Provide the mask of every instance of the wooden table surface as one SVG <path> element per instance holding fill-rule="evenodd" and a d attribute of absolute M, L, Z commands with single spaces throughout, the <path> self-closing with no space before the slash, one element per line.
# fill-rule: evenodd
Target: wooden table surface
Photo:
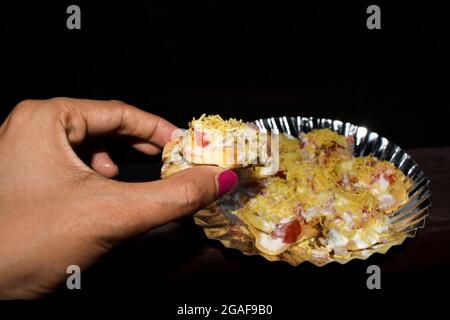
<path fill-rule="evenodd" d="M 432 206 L 425 228 L 420 230 L 415 238 L 407 240 L 403 245 L 392 248 L 384 255 L 376 254 L 365 261 L 354 260 L 344 265 L 333 263 L 320 268 L 305 262 L 296 268 L 282 262 L 269 262 L 258 256 L 248 257 L 235 250 L 225 249 L 219 242 L 206 239 L 201 229 L 195 226 L 191 217 L 169 224 L 123 244 L 112 251 L 86 272 L 83 281 L 83 289 L 76 293 L 60 288 L 56 296 L 74 295 L 85 297 L 111 296 L 120 297 L 178 296 L 186 299 L 201 296 L 266 297 L 283 295 L 299 297 L 303 296 L 347 294 L 360 295 L 368 292 L 366 285 L 368 265 L 377 264 L 381 269 L 381 291 L 388 294 L 449 296 L 450 276 L 450 147 L 414 149 L 408 151 L 422 168 L 430 181 Z M 160 163 L 121 166 L 120 179 L 131 181 L 145 181 L 159 178 Z"/>

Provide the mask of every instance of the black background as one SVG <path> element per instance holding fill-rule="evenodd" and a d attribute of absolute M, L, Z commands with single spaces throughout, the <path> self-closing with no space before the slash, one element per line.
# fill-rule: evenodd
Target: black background
<path fill-rule="evenodd" d="M 446 9 L 430 1 L 358 1 L 303 1 L 279 2 L 210 0 L 206 1 L 126 1 L 119 2 L 83 1 L 18 1 L 1 5 L 0 120 L 4 119 L 16 103 L 27 98 L 48 98 L 58 96 L 98 99 L 119 99 L 160 115 L 182 127 L 195 116 L 208 113 L 248 120 L 277 115 L 319 116 L 338 119 L 366 126 L 404 147 L 448 146 L 447 121 L 448 93 L 449 26 Z M 228 293 L 236 292 L 236 283 L 241 283 L 262 264 L 259 257 L 243 259 L 239 275 L 229 274 L 229 278 L 217 279 L 206 271 L 200 279 L 194 277 L 178 283 L 176 277 L 166 285 L 164 277 L 155 280 L 145 276 L 145 269 L 152 266 L 151 256 L 144 260 L 141 252 L 151 252 L 157 257 L 169 258 L 160 268 L 181 263 L 195 252 L 196 246 L 205 241 L 197 228 L 181 229 L 195 234 L 179 235 L 183 239 L 193 239 L 194 243 L 184 243 L 176 237 L 160 242 L 137 241 L 118 249 L 90 271 L 91 286 L 82 292 L 97 296 L 138 296 L 144 293 L 170 295 L 204 291 L 210 282 L 219 281 Z M 317 293 L 334 278 L 335 284 L 330 290 L 338 296 L 342 290 L 351 290 L 356 295 L 365 290 L 365 263 L 356 262 L 347 268 L 335 265 L 326 267 L 319 277 L 323 281 L 316 287 L 310 283 L 309 292 Z M 121 165 L 150 160 L 118 145 L 112 145 L 112 152 Z M 66 9 L 71 3 L 81 6 L 82 30 L 66 29 Z M 382 14 L 382 30 L 367 30 L 366 25 L 368 4 L 379 4 Z M 266 275 L 272 272 L 293 273 L 293 269 L 285 265 L 263 265 L 260 274 Z M 432 290 L 432 283 L 439 282 L 440 275 L 430 274 L 420 280 L 424 283 L 418 290 Z M 253 288 L 241 295 L 265 294 L 259 281 L 242 287 Z M 300 266 L 305 277 L 318 275 L 319 271 L 309 266 Z M 397 289 L 411 281 L 407 273 L 394 285 Z M 125 168 L 121 172 L 123 179 L 133 180 L 133 173 Z M 158 177 L 138 173 L 134 180 L 154 179 Z M 171 270 L 160 270 L 156 269 L 155 274 L 170 274 Z M 225 255 L 235 258 L 238 253 L 225 251 Z M 276 279 L 271 279 L 268 287 L 276 287 Z M 383 262 L 386 258 L 381 256 L 371 262 Z M 396 248 L 392 252 L 399 253 L 404 249 Z"/>
<path fill-rule="evenodd" d="M 362 2 L 354 1 L 309 1 L 279 2 L 210 0 L 206 1 L 136 1 L 108 2 L 94 1 L 16 2 L 1 6 L 1 75 L 3 79 L 0 100 L 2 119 L 16 103 L 26 98 L 43 98 L 62 96 L 101 99 L 119 99 L 163 116 L 181 127 L 194 117 L 204 113 L 216 113 L 250 120 L 263 117 L 281 115 L 323 116 L 365 125 L 404 147 L 439 146 L 448 144 L 445 114 L 448 107 L 448 90 L 449 26 L 444 7 L 429 1 Z M 366 7 L 375 2 L 382 10 L 382 30 L 366 29 Z M 81 7 L 82 30 L 66 29 L 66 6 L 75 3 Z"/>

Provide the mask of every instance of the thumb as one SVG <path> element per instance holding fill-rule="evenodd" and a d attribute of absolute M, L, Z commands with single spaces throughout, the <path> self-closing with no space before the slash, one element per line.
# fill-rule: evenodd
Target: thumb
<path fill-rule="evenodd" d="M 165 179 L 152 182 L 142 183 L 129 183 L 119 182 L 119 188 L 114 188 L 119 194 L 117 198 L 123 203 L 116 208 L 121 208 L 124 225 L 132 228 L 132 230 L 128 230 L 126 236 L 130 236 L 136 233 L 144 232 L 157 226 L 161 225 L 185 215 L 190 214 L 210 204 L 220 197 L 234 189 L 238 183 L 238 175 L 233 171 L 211 166 L 195 166 L 195 167 L 178 172 Z"/>

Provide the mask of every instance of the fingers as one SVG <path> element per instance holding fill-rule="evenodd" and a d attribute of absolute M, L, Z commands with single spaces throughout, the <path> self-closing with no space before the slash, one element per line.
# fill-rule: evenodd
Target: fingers
<path fill-rule="evenodd" d="M 120 220 L 118 232 L 126 232 L 121 236 L 128 237 L 137 233 L 144 232 L 156 226 L 161 225 L 185 215 L 193 213 L 213 202 L 218 198 L 234 189 L 238 182 L 238 177 L 233 171 L 211 166 L 198 166 L 174 174 L 167 179 L 146 183 L 127 183 L 110 181 L 116 184 L 113 189 L 116 194 L 110 197 L 120 199 L 121 205 L 117 207 L 121 212 L 114 216 Z M 128 230 L 122 226 L 129 226 Z"/>
<path fill-rule="evenodd" d="M 115 177 L 119 171 L 118 167 L 110 157 L 107 147 L 99 138 L 91 137 L 78 146 L 77 145 L 76 151 L 77 155 L 96 172 L 108 178 Z"/>
<path fill-rule="evenodd" d="M 119 172 L 118 166 L 113 162 L 108 153 L 106 150 L 96 150 L 92 153 L 91 160 L 91 168 L 100 174 L 108 178 L 112 178 L 116 176 Z"/>
<path fill-rule="evenodd" d="M 123 137 L 123 138 L 119 140 L 123 140 L 137 150 L 148 155 L 152 155 L 159 154 L 162 150 L 162 148 L 152 143 L 138 138 L 132 137 Z"/>
<path fill-rule="evenodd" d="M 153 155 L 161 153 L 162 149 L 162 148 L 159 147 L 147 142 L 138 142 L 140 141 L 131 143 L 132 147 L 141 152 L 149 155 Z"/>
<path fill-rule="evenodd" d="M 59 105 L 62 115 L 62 122 L 66 130 L 69 141 L 74 144 L 80 143 L 86 135 L 95 136 L 113 134 L 137 138 L 160 147 L 163 147 L 171 138 L 171 134 L 176 128 L 173 124 L 157 116 L 139 109 L 135 107 L 119 101 L 104 101 L 80 99 L 58 98 L 49 100 L 51 103 Z"/>

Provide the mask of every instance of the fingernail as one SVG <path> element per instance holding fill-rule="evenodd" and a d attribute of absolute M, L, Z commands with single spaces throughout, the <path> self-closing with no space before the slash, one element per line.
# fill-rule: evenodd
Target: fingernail
<path fill-rule="evenodd" d="M 236 173 L 231 170 L 227 170 L 222 172 L 217 176 L 217 184 L 218 186 L 217 197 L 221 197 L 235 188 L 238 183 L 238 177 Z"/>

